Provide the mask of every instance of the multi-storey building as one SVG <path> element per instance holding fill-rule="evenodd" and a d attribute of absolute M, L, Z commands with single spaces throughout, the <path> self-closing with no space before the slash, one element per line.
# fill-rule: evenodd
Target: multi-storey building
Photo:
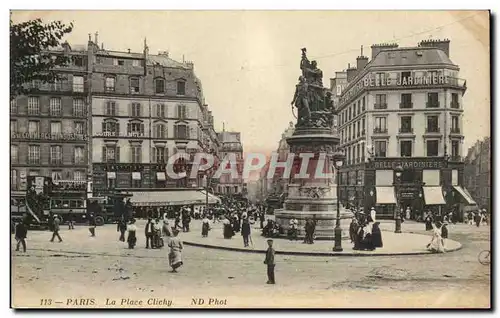
<path fill-rule="evenodd" d="M 200 81 L 195 75 L 193 62 L 181 63 L 169 58 L 167 51 L 156 55 L 150 54 L 146 43 L 143 53 L 120 52 L 104 50 L 93 43 L 89 43 L 89 54 L 94 62 L 91 73 L 92 93 L 92 139 L 93 183 L 94 191 L 114 188 L 128 190 L 134 189 L 196 187 L 201 186 L 201 177 L 190 178 L 189 167 L 194 153 L 207 149 L 203 135 L 203 128 L 210 130 L 210 119 L 213 127 L 213 120 L 208 113 L 208 106 L 204 104 Z M 170 179 L 165 171 L 168 158 L 175 153 L 182 153 L 185 160 L 184 164 L 173 167 L 176 172 L 187 172 L 187 177 L 180 179 Z"/>
<path fill-rule="evenodd" d="M 64 54 L 70 57 L 70 63 L 66 66 L 58 69 L 62 79 L 55 83 L 43 83 L 36 81 L 25 84 L 30 92 L 25 96 L 19 96 L 10 102 L 10 113 L 11 187 L 12 195 L 24 195 L 27 176 L 50 176 L 56 184 L 72 183 L 72 187 L 81 187 L 85 192 L 85 186 L 89 164 L 87 153 L 88 145 L 88 114 L 87 109 L 89 93 L 89 88 L 87 78 L 87 55 L 84 47 L 76 47 L 72 48 L 65 42 L 61 49 L 53 51 L 53 55 Z"/>
<path fill-rule="evenodd" d="M 12 155 L 11 182 L 13 189 L 25 189 L 27 175 L 52 176 L 54 181 L 69 180 L 84 183 L 91 178 L 94 196 L 113 190 L 145 191 L 149 189 L 198 188 L 202 186 L 203 174 L 191 178 L 190 169 L 195 152 L 203 151 L 218 154 L 219 143 L 218 136 L 214 129 L 213 115 L 205 103 L 200 80 L 195 76 L 193 62 L 178 62 L 170 58 L 168 52 L 161 52 L 157 55 L 151 54 L 145 42 L 143 52 L 139 53 L 111 51 L 98 46 L 97 33 L 93 42 L 90 37 L 87 46 L 73 46 L 65 42 L 60 50 L 54 50 L 54 54 L 71 55 L 72 64 L 59 69 L 66 80 L 51 84 L 27 83 L 32 90 L 28 96 L 20 96 L 11 103 L 11 151 Z M 175 162 L 174 171 L 186 176 L 178 180 L 169 178 L 166 172 L 168 157 L 180 153 L 181 159 Z"/>
<path fill-rule="evenodd" d="M 295 129 L 293 122 L 290 122 L 289 125 L 282 134 L 281 138 L 278 144 L 277 153 L 279 162 L 286 162 L 290 152 L 290 148 L 287 142 L 287 138 L 291 137 L 294 133 Z M 272 180 L 272 191 L 274 194 L 282 199 L 287 195 L 288 188 L 287 187 L 289 180 L 282 177 L 284 169 L 282 168 L 277 168 Z"/>
<path fill-rule="evenodd" d="M 401 48 L 396 44 L 373 45 L 371 61 L 361 53 L 357 60 L 356 67 L 348 67 L 345 74 L 347 83 L 341 90 L 337 109 L 338 114 L 340 145 L 347 157 L 340 176 L 342 202 L 365 207 L 377 206 L 377 215 L 393 216 L 396 203 L 405 209 L 409 206 L 414 218 L 424 210 L 450 208 L 463 196 L 468 196 L 463 192 L 462 127 L 463 108 L 462 97 L 466 90 L 465 80 L 459 79 L 459 67 L 450 60 L 449 40 L 430 40 L 420 42 L 418 46 Z M 400 178 L 396 178 L 395 167 L 403 168 Z"/>
<path fill-rule="evenodd" d="M 491 209 L 491 150 L 490 138 L 488 137 L 481 141 L 477 141 L 469 150 L 465 159 L 464 182 L 471 195 L 479 205 L 482 208 L 486 208 L 489 212 Z"/>
<path fill-rule="evenodd" d="M 222 160 L 230 157 L 227 155 L 234 155 L 236 159 L 236 169 L 238 173 L 237 177 L 235 178 L 228 173 L 222 174 L 218 180 L 217 193 L 222 194 L 228 194 L 232 195 L 236 194 L 244 196 L 246 193 L 246 184 L 242 176 L 244 160 L 243 153 L 243 146 L 241 142 L 241 136 L 240 132 L 226 131 L 224 130 L 218 133 L 218 138 L 220 141 L 219 155 Z"/>

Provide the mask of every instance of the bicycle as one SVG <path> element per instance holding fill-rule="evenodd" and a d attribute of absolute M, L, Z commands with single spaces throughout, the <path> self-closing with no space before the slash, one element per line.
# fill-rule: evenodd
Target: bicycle
<path fill-rule="evenodd" d="M 490 263 L 490 254 L 491 256 L 490 250 L 484 250 L 479 253 L 478 258 L 479 263 L 483 265 L 489 265 Z"/>

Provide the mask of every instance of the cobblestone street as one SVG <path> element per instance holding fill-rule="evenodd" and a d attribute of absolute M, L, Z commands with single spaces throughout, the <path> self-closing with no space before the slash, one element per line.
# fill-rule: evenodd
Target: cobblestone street
<path fill-rule="evenodd" d="M 75 303 L 68 304 L 68 299 L 93 298 L 95 307 L 104 306 L 107 298 L 120 300 L 124 298 L 147 300 L 152 297 L 171 299 L 173 307 L 191 307 L 192 298 L 226 299 L 220 306 L 213 303 L 209 307 L 223 307 L 244 306 L 248 307 L 275 306 L 277 298 L 281 306 L 287 304 L 300 307 L 327 305 L 333 307 L 418 307 L 424 304 L 430 307 L 488 307 L 490 302 L 490 267 L 479 264 L 477 254 L 490 246 L 490 232 L 488 227 L 476 227 L 460 224 L 450 226 L 450 239 L 460 242 L 464 248 L 451 253 L 407 256 L 345 257 L 297 256 L 277 255 L 277 285 L 265 285 L 266 273 L 262 254 L 247 253 L 186 246 L 183 255 L 185 264 L 177 274 L 170 273 L 167 256 L 168 249 L 146 250 L 139 226 L 139 241 L 135 250 L 127 250 L 124 243 L 119 242 L 115 225 L 108 225 L 97 228 L 97 238 L 88 237 L 87 227 L 77 227 L 75 231 L 62 230 L 63 243 L 49 243 L 50 232 L 30 232 L 28 236 L 28 253 L 13 252 L 13 300 L 15 306 L 40 306 L 42 299 L 51 299 L 53 307 L 66 307 Z M 421 223 L 404 223 L 403 231 L 426 234 Z M 387 222 L 383 227 L 390 228 L 392 224 Z M 238 233 L 234 240 L 242 240 Z M 211 235 L 221 235 L 212 230 Z M 314 299 L 309 295 L 314 290 Z"/>

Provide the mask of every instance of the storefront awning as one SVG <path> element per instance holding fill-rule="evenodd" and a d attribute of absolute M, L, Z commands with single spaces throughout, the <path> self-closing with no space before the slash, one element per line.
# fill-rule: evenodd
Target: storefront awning
<path fill-rule="evenodd" d="M 107 172 L 107 178 L 110 179 L 116 179 L 116 173 L 114 172 Z"/>
<path fill-rule="evenodd" d="M 428 187 L 424 186 L 423 188 L 425 204 L 428 205 L 445 205 L 446 203 L 444 199 L 441 187 Z"/>
<path fill-rule="evenodd" d="M 376 187 L 376 195 L 377 199 L 376 202 L 378 204 L 396 204 L 396 199 L 394 191 L 394 187 L 390 186 L 392 187 Z"/>
<path fill-rule="evenodd" d="M 466 190 L 459 186 L 453 186 L 454 189 L 466 200 L 469 205 L 475 205 L 476 203 L 470 195 Z"/>
<path fill-rule="evenodd" d="M 129 199 L 133 206 L 147 206 L 151 207 L 156 206 L 167 206 L 190 205 L 192 204 L 197 205 L 202 205 L 206 204 L 206 196 L 204 191 L 195 190 L 179 191 L 172 190 L 172 191 L 143 192 L 132 192 L 133 196 Z M 209 195 L 209 204 L 214 204 L 221 201 L 220 199 L 210 194 Z"/>
<path fill-rule="evenodd" d="M 141 180 L 141 173 L 139 172 L 132 172 L 132 180 Z"/>

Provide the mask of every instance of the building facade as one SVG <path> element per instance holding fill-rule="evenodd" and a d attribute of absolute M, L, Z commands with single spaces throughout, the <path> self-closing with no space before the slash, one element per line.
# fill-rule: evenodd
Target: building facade
<path fill-rule="evenodd" d="M 361 53 L 357 60 L 356 67 L 348 67 L 345 73 L 347 85 L 339 84 L 338 114 L 340 145 L 347 157 L 340 174 L 340 198 L 345 205 L 362 206 L 366 209 L 376 206 L 378 216 L 393 217 L 397 205 L 405 210 L 409 207 L 413 218 L 421 216 L 423 210 L 434 210 L 439 213 L 444 209 L 450 209 L 460 202 L 460 195 L 464 192 L 462 147 L 463 141 L 462 126 L 463 108 L 462 97 L 466 90 L 465 80 L 459 78 L 459 67 L 450 60 L 449 40 L 421 41 L 417 47 L 399 48 L 397 44 L 373 45 L 371 61 Z M 400 177 L 395 173 L 397 166 L 403 168 Z"/>
<path fill-rule="evenodd" d="M 238 195 L 245 196 L 247 191 L 246 187 L 246 183 L 242 176 L 244 163 L 243 150 L 243 146 L 241 142 L 241 136 L 240 132 L 231 132 L 222 130 L 224 131 L 218 133 L 218 138 L 220 142 L 219 156 L 222 160 L 229 155 L 234 155 L 236 159 L 236 169 L 238 173 L 237 177 L 233 178 L 229 173 L 222 174 L 218 181 L 216 191 L 218 194 L 233 195 Z"/>
<path fill-rule="evenodd" d="M 26 190 L 26 182 L 27 176 L 51 176 L 55 184 L 71 183 L 72 187 L 81 187 L 84 191 L 90 164 L 88 158 L 88 115 L 89 91 L 87 70 L 88 64 L 86 51 L 82 48 L 72 48 L 66 43 L 58 50 L 54 51 L 54 55 L 63 54 L 70 56 L 70 63 L 65 67 L 59 68 L 59 73 L 62 79 L 54 83 L 43 83 L 36 81 L 25 84 L 30 92 L 25 96 L 17 96 L 10 104 L 11 195 L 19 192 L 23 196 Z"/>
<path fill-rule="evenodd" d="M 481 141 L 477 141 L 469 150 L 465 159 L 464 182 L 471 195 L 480 207 L 491 211 L 492 206 L 491 201 L 491 139 L 488 137 Z"/>
<path fill-rule="evenodd" d="M 126 190 L 137 191 L 151 189 L 198 188 L 203 186 L 203 174 L 190 178 L 190 171 L 195 153 L 204 151 L 218 155 L 220 143 L 214 128 L 214 118 L 204 99 L 201 81 L 196 77 L 193 62 L 178 62 L 170 58 L 168 52 L 151 55 L 145 41 L 142 53 L 110 51 L 98 45 L 97 33 L 93 42 L 90 35 L 86 46 L 71 46 L 67 43 L 53 53 L 71 55 L 72 64 L 60 69 L 66 80 L 53 84 L 27 83 L 32 92 L 11 102 L 11 185 L 13 190 L 25 190 L 27 175 L 51 176 L 55 181 L 62 180 L 76 181 L 84 184 L 91 180 L 94 195 L 101 195 L 111 190 Z M 180 179 L 170 179 L 166 173 L 166 165 L 169 157 L 179 153 L 181 158 L 175 162 L 174 171 L 187 176 Z"/>
<path fill-rule="evenodd" d="M 203 128 L 206 124 L 206 114 L 208 106 L 204 104 L 201 83 L 194 73 L 194 65 L 190 62 L 181 63 L 169 58 L 168 53 L 162 52 L 157 55 L 150 54 L 146 42 L 142 53 L 119 52 L 104 50 L 93 43 L 89 42 L 89 57 L 94 63 L 91 74 L 92 136 L 93 186 L 94 192 L 109 189 L 132 190 L 170 188 L 194 188 L 202 186 L 202 176 L 190 177 L 190 167 L 195 153 L 206 150 Z M 166 172 L 166 165 L 169 157 L 178 153 L 182 154 L 182 162 L 177 161 L 173 171 L 187 175 L 181 179 L 170 179 Z"/>

